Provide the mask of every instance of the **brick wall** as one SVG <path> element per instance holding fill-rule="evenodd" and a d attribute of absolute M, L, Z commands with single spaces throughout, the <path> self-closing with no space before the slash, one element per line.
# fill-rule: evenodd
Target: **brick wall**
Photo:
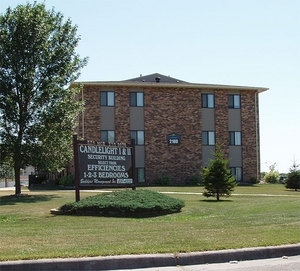
<path fill-rule="evenodd" d="M 243 168 L 243 182 L 249 182 L 252 177 L 259 178 L 259 174 L 260 170 L 259 165 L 259 149 L 257 149 L 257 142 L 259 142 L 258 136 L 257 125 L 258 125 L 256 116 L 258 107 L 258 102 L 256 98 L 255 92 L 248 91 L 247 93 L 243 92 L 241 96 L 241 110 L 242 132 L 242 146 Z"/>
<path fill-rule="evenodd" d="M 147 87 L 143 88 L 144 96 L 145 146 L 145 158 L 146 182 L 153 183 L 161 176 L 165 174 L 169 176 L 173 183 L 186 183 L 191 175 L 200 174 L 202 163 L 201 159 L 202 145 L 201 102 L 201 93 L 212 93 L 212 90 L 199 89 L 165 88 L 160 86 L 159 88 Z M 256 113 L 258 114 L 258 101 L 254 91 L 243 90 L 241 96 L 241 114 L 243 171 L 244 181 L 250 181 L 250 177 L 257 177 L 257 169 L 259 169 L 259 150 L 255 144 L 259 143 Z M 100 94 L 101 86 L 85 85 L 84 90 L 84 98 L 86 102 L 86 108 L 84 113 L 85 129 L 85 139 L 98 141 L 100 137 Z M 109 91 L 115 91 L 115 138 L 117 142 L 130 142 L 130 115 L 129 92 L 135 89 L 120 86 Z M 225 155 L 229 155 L 228 111 L 227 98 L 228 90 L 214 90 L 215 96 L 215 118 L 216 142 L 223 144 Z M 181 135 L 181 145 L 168 145 L 167 134 L 175 133 Z"/>
<path fill-rule="evenodd" d="M 118 142 L 130 143 L 130 121 L 129 123 L 130 117 L 130 103 L 129 94 L 130 90 L 126 88 L 119 88 L 115 89 L 115 141 Z"/>
<path fill-rule="evenodd" d="M 100 91 L 99 87 L 95 86 L 85 86 L 83 91 L 83 97 L 85 101 L 86 107 L 85 105 L 84 116 L 84 133 L 85 139 L 96 141 L 100 141 Z M 80 130 L 83 131 L 82 127 Z"/>
<path fill-rule="evenodd" d="M 144 90 L 145 100 L 145 146 L 146 158 L 145 162 L 147 181 L 154 182 L 159 177 L 165 174 L 169 176 L 174 183 L 181 183 L 186 182 L 189 176 L 200 173 L 201 162 L 201 93 L 197 90 L 167 89 L 161 88 L 154 90 L 148 89 Z M 181 142 L 179 146 L 173 145 L 168 145 L 167 138 L 167 134 L 175 133 L 181 135 Z"/>
<path fill-rule="evenodd" d="M 229 93 L 223 90 L 218 90 L 216 91 L 215 92 L 215 118 L 216 140 L 216 144 L 220 144 L 221 145 L 224 152 L 225 159 L 226 158 L 228 158 L 229 152 L 228 143 L 229 145 L 228 121 L 228 101 L 227 94 Z"/>

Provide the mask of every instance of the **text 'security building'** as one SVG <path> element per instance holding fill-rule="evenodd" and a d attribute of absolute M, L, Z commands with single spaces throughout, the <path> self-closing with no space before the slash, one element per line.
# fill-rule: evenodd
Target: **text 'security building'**
<path fill-rule="evenodd" d="M 259 178 L 260 170 L 259 115 L 259 94 L 268 88 L 189 83 L 158 73 L 123 81 L 104 82 L 80 82 L 83 84 L 82 97 L 85 101 L 85 110 L 79 120 L 78 135 L 86 140 L 129 143 L 131 139 L 135 139 L 137 180 L 139 184 L 155 184 L 157 179 L 164 175 L 169 177 L 173 184 L 186 184 L 191 176 L 200 174 L 202 166 L 206 166 L 211 158 L 217 144 L 223 145 L 225 155 L 229 158 L 229 166 L 237 181 L 244 182 L 250 182 L 252 178 Z"/>

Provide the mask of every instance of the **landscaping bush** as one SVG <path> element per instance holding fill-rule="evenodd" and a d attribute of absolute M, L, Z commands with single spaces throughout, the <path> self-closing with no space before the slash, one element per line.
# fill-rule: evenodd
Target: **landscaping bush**
<path fill-rule="evenodd" d="M 164 186 L 169 186 L 171 182 L 171 181 L 170 177 L 166 175 L 161 175 L 163 176 L 158 177 L 157 181 L 159 185 Z"/>
<path fill-rule="evenodd" d="M 74 186 L 75 184 L 75 178 L 73 174 L 68 174 L 70 175 L 66 175 L 60 178 L 55 181 L 55 184 L 59 185 L 68 186 Z"/>
<path fill-rule="evenodd" d="M 128 217 L 144 217 L 155 216 L 179 212 L 184 206 L 184 201 L 179 199 L 173 198 L 163 194 L 149 190 L 124 190 L 108 193 L 99 194 L 97 195 L 88 197 L 80 201 L 64 205 L 59 209 L 62 214 L 71 215 L 86 215 L 105 216 Z"/>
<path fill-rule="evenodd" d="M 279 183 L 280 174 L 279 173 L 275 168 L 276 167 L 276 163 L 275 163 L 270 166 L 269 167 L 270 171 L 266 173 L 264 177 L 264 181 L 268 183 L 274 183 L 272 184 Z"/>
<path fill-rule="evenodd" d="M 194 186 L 201 185 L 201 179 L 200 177 L 196 175 L 193 175 L 189 177 L 189 179 L 188 184 Z"/>

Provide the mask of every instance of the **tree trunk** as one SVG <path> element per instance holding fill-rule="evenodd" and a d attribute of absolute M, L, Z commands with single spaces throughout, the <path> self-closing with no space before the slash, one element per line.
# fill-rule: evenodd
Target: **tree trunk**
<path fill-rule="evenodd" d="M 15 195 L 17 196 L 21 194 L 21 189 L 20 174 L 20 168 L 21 167 L 15 166 L 14 170 L 15 176 Z"/>
<path fill-rule="evenodd" d="M 218 191 L 217 193 L 217 201 L 221 200 L 220 199 L 220 196 Z"/>
<path fill-rule="evenodd" d="M 15 147 L 14 160 L 14 165 L 15 183 L 15 195 L 17 196 L 21 194 L 21 185 L 20 181 L 21 163 L 21 153 L 20 148 L 21 150 L 21 144 L 19 144 L 19 147 Z"/>
<path fill-rule="evenodd" d="M 20 176 L 22 161 L 22 147 L 23 129 L 24 125 L 23 124 L 22 118 L 20 116 L 20 127 L 18 133 L 18 137 L 14 146 L 14 163 L 15 183 L 15 195 L 17 196 L 21 195 L 21 187 Z M 19 114 L 22 116 L 22 113 Z"/>

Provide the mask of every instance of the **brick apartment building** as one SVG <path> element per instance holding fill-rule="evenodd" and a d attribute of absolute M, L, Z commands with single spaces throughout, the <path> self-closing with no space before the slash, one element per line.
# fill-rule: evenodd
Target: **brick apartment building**
<path fill-rule="evenodd" d="M 200 174 L 201 166 L 206 166 L 211 158 L 217 144 L 223 144 L 225 154 L 229 159 L 229 166 L 237 181 L 248 182 L 253 178 L 259 178 L 260 170 L 259 121 L 258 94 L 268 88 L 234 86 L 190 83 L 159 74 L 153 74 L 123 81 L 101 82 L 83 82 L 82 97 L 85 101 L 85 111 L 79 119 L 78 135 L 86 140 L 129 143 L 131 139 L 135 139 L 136 145 L 136 157 L 135 161 L 138 184 L 155 184 L 158 177 L 165 175 L 169 177 L 173 184 L 186 184 L 191 176 Z"/>

